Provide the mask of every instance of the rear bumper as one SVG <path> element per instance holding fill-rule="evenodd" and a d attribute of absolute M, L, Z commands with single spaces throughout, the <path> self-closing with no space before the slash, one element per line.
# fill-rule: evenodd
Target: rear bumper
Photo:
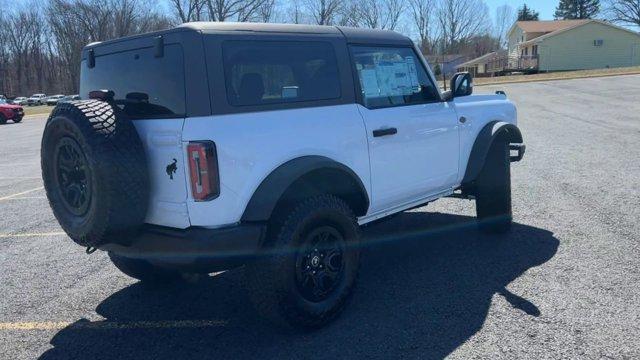
<path fill-rule="evenodd" d="M 126 241 L 131 245 L 108 244 L 101 246 L 101 250 L 113 252 L 121 256 L 133 258 L 139 258 L 168 265 L 191 267 L 196 267 L 204 271 L 210 271 L 214 268 L 226 268 L 245 261 L 253 257 L 259 248 L 267 227 L 263 224 L 240 224 L 230 227 L 214 229 L 199 228 L 195 227 L 182 230 L 150 225 L 146 225 L 137 236 Z"/>

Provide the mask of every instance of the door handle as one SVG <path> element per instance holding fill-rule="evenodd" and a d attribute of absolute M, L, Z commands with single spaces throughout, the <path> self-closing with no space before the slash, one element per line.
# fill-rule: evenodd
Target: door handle
<path fill-rule="evenodd" d="M 460 116 L 459 122 L 463 124 L 466 123 L 467 119 L 466 117 L 462 116 L 461 118 Z"/>
<path fill-rule="evenodd" d="M 393 135 L 397 134 L 397 128 L 385 128 L 383 129 L 374 130 L 373 132 L 373 136 L 376 137 L 380 137 Z"/>

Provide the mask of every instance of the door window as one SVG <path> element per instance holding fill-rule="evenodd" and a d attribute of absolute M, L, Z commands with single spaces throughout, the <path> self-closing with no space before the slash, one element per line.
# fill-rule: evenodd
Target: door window
<path fill-rule="evenodd" d="M 368 108 L 378 108 L 405 105 L 420 104 L 440 101 L 439 92 L 430 79 L 421 62 L 416 55 L 413 49 L 408 47 L 373 47 L 353 46 L 351 50 L 359 80 L 360 88 L 364 106 Z"/>
<path fill-rule="evenodd" d="M 341 97 L 340 84 L 336 57 L 331 43 L 319 42 L 304 43 L 296 42 L 284 42 L 228 41 L 223 44 L 223 59 L 225 74 L 227 97 L 230 104 L 236 106 L 278 104 L 294 102 L 335 99 Z"/>

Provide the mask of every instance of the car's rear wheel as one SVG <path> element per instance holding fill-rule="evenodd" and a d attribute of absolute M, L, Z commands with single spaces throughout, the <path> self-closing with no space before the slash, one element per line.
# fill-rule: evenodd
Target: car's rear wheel
<path fill-rule="evenodd" d="M 266 241 L 263 256 L 258 260 L 247 265 L 245 272 L 253 303 L 260 314 L 276 323 L 287 327 L 306 328 L 315 328 L 323 326 L 332 320 L 341 312 L 351 295 L 355 285 L 359 267 L 359 230 L 354 214 L 344 201 L 332 195 L 324 195 L 304 200 L 286 213 L 285 220 L 274 229 L 272 238 Z"/>
<path fill-rule="evenodd" d="M 490 233 L 506 233 L 511 229 L 512 219 L 511 184 L 510 171 L 509 144 L 504 141 L 496 140 L 491 146 L 487 155 L 484 166 L 479 175 L 476 181 L 475 187 L 476 199 L 476 210 L 480 229 L 485 232 Z"/>
<path fill-rule="evenodd" d="M 13 120 L 14 123 L 18 123 L 21 122 L 22 118 L 23 117 L 15 117 Z"/>
<path fill-rule="evenodd" d="M 116 268 L 117 268 L 123 273 L 128 276 L 149 284 L 156 285 L 169 284 L 179 282 L 184 279 L 181 272 L 155 265 L 148 261 L 143 259 L 130 258 L 117 255 L 111 252 L 108 253 L 110 259 Z"/>

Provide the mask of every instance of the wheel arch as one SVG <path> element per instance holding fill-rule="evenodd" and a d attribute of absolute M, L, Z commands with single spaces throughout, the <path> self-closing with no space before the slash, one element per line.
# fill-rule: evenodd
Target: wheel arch
<path fill-rule="evenodd" d="M 483 127 L 476 138 L 470 154 L 462 184 L 467 184 L 473 182 L 477 177 L 484 165 L 490 146 L 496 141 L 507 141 L 507 143 L 523 143 L 523 138 L 521 133 L 517 126 L 513 124 L 501 121 L 492 121 Z"/>
<path fill-rule="evenodd" d="M 329 158 L 321 156 L 304 156 L 289 161 L 281 165 L 269 174 L 261 183 L 255 191 L 248 203 L 240 220 L 249 222 L 262 221 L 268 221 L 275 210 L 286 203 L 291 203 L 303 198 L 323 193 L 328 193 L 338 196 L 347 202 L 357 216 L 365 215 L 369 207 L 369 198 L 367 190 L 358 175 L 347 166 Z"/>

